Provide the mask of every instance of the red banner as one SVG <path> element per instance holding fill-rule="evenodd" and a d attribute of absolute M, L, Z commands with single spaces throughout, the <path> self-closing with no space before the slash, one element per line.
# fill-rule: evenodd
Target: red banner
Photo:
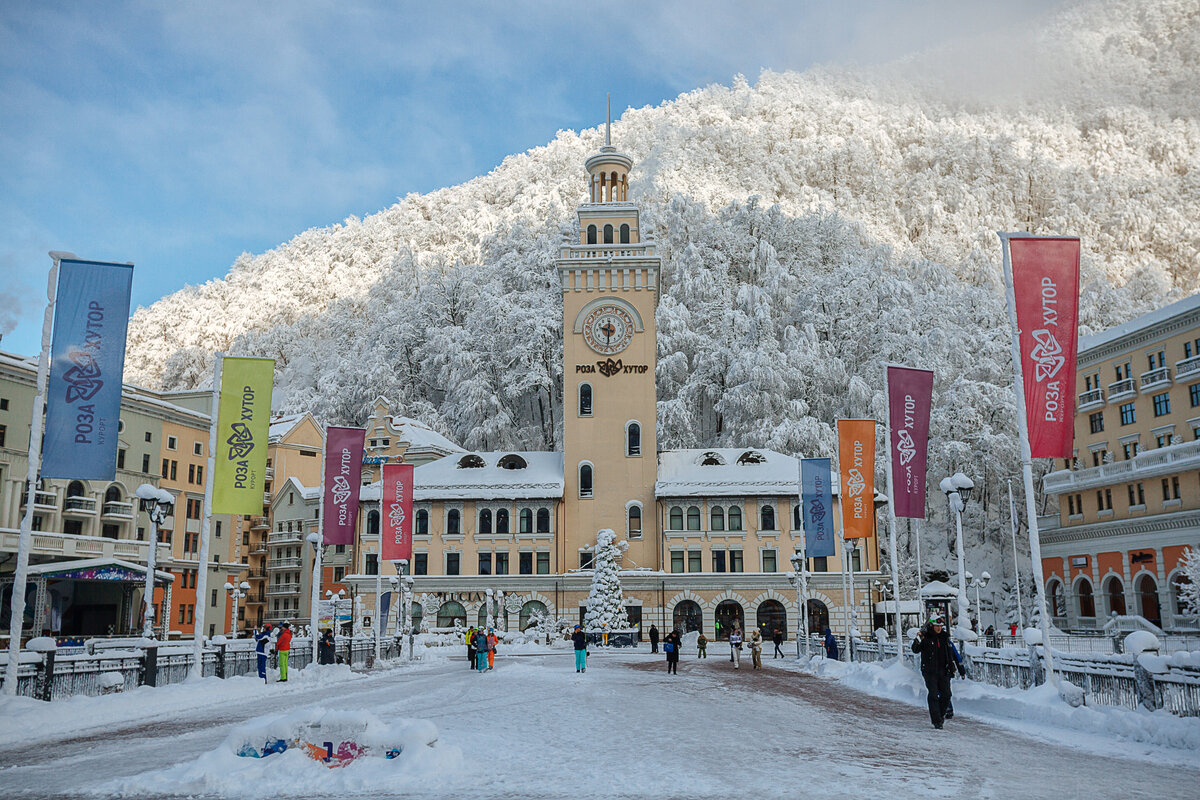
<path fill-rule="evenodd" d="M 1037 458 L 1068 458 L 1072 456 L 1075 400 L 1080 248 L 1079 238 L 1038 237 L 1008 238 L 1012 274 L 1031 456 Z"/>
<path fill-rule="evenodd" d="M 927 452 L 932 390 L 934 372 L 925 370 L 888 366 L 886 375 L 889 409 L 891 473 L 892 484 L 890 488 L 896 517 L 925 519 Z"/>
<path fill-rule="evenodd" d="M 355 528 L 358 514 L 365 430 L 357 428 L 329 427 L 327 431 L 324 463 L 323 542 L 327 545 L 353 545 Z"/>
<path fill-rule="evenodd" d="M 870 537 L 874 534 L 874 521 L 875 420 L 839 420 L 837 424 L 839 457 L 839 503 L 841 510 L 843 538 L 850 539 Z"/>
<path fill-rule="evenodd" d="M 383 530 L 381 538 L 381 561 L 412 560 L 413 504 L 413 464 L 384 464 L 383 469 L 381 509 L 383 520 Z"/>

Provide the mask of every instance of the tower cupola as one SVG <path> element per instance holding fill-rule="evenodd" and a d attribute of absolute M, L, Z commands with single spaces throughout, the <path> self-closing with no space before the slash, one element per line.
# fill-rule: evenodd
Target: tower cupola
<path fill-rule="evenodd" d="M 609 99 L 605 133 L 605 144 L 598 153 L 588 158 L 584 164 L 590 179 L 589 196 L 589 203 L 623 203 L 628 201 L 628 174 L 632 166 L 632 160 L 626 155 L 618 152 L 611 144 L 611 103 Z"/>

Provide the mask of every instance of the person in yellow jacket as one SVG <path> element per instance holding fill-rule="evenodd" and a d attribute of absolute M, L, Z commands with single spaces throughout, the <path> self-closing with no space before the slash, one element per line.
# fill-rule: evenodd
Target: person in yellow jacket
<path fill-rule="evenodd" d="M 748 641 L 749 646 L 751 651 L 753 668 L 760 669 L 762 665 L 761 660 L 761 655 L 763 644 L 763 638 L 758 628 L 754 628 L 751 632 Z"/>

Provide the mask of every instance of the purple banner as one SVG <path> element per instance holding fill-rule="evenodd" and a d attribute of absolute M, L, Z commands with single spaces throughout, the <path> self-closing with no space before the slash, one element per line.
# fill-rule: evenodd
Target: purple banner
<path fill-rule="evenodd" d="M 933 378 L 932 371 L 888 366 L 887 371 L 890 435 L 890 453 L 892 469 L 892 499 L 896 517 L 925 519 L 927 451 Z"/>
<path fill-rule="evenodd" d="M 361 470 L 366 430 L 355 428 L 328 427 L 327 431 L 324 468 L 323 542 L 327 545 L 353 545 L 358 510 L 361 481 Z"/>

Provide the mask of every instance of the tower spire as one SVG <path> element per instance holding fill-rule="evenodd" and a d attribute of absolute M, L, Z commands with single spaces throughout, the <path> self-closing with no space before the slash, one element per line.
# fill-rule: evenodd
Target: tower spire
<path fill-rule="evenodd" d="M 606 135 L 605 146 L 611 146 L 611 93 L 607 93 Z"/>

